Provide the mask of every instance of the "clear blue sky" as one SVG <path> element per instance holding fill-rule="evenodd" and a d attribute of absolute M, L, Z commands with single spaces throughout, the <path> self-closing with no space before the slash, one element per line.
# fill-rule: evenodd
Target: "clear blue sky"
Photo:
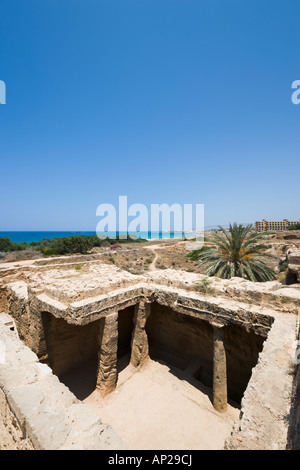
<path fill-rule="evenodd" d="M 253 222 L 258 219 L 300 219 L 300 157 L 300 107 L 291 103 L 291 82 L 300 79 L 300 0 L 23 0 L 0 0 L 0 79 L 6 82 L 8 103 L 0 106 L 0 230 L 94 230 L 97 222 L 96 209 L 100 203 L 117 204 L 119 195 L 128 195 L 128 203 L 176 203 L 205 204 L 205 225 Z"/>

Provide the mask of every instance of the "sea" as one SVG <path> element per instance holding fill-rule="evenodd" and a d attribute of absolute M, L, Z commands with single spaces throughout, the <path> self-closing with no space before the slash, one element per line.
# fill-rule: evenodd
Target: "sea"
<path fill-rule="evenodd" d="M 28 243 L 35 242 L 39 242 L 44 239 L 48 239 L 61 238 L 71 236 L 81 235 L 88 236 L 97 234 L 95 231 L 28 231 L 0 231 L 0 238 L 4 237 L 9 238 L 12 242 L 19 243 L 27 242 Z M 170 232 L 136 232 L 129 235 L 133 235 L 137 238 L 140 238 L 150 240 L 157 239 L 180 238 L 187 237 L 196 236 L 196 233 Z M 114 235 L 113 232 L 102 232 L 103 238 L 107 237 L 111 237 Z M 126 234 L 123 232 L 117 232 L 117 234 Z"/>

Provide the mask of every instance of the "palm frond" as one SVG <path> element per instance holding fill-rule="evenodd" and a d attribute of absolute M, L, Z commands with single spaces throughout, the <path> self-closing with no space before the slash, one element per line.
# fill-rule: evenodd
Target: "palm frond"
<path fill-rule="evenodd" d="M 220 232 L 214 234 L 210 237 L 206 237 L 206 240 L 214 245 L 206 250 L 199 252 L 200 267 L 205 269 L 205 274 L 209 276 L 215 276 L 228 279 L 234 276 L 242 277 L 250 280 L 254 282 L 265 282 L 276 278 L 275 273 L 271 267 L 266 264 L 266 260 L 277 260 L 277 257 L 266 251 L 269 247 L 265 244 L 263 239 L 265 234 L 255 232 L 252 225 L 243 226 L 236 223 L 230 224 L 228 230 L 219 225 Z"/>

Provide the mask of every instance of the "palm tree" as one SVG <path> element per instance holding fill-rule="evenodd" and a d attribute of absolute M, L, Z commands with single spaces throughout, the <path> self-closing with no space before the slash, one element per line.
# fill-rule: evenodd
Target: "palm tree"
<path fill-rule="evenodd" d="M 265 234 L 254 232 L 252 224 L 246 226 L 234 224 L 230 224 L 229 231 L 219 225 L 220 233 L 215 232 L 211 238 L 206 238 L 206 240 L 213 243 L 215 247 L 211 247 L 205 250 L 199 251 L 200 267 L 206 267 L 205 274 L 209 276 L 215 276 L 227 279 L 235 276 L 244 278 L 256 282 L 264 282 L 276 279 L 276 274 L 272 268 L 266 264 L 266 259 L 276 257 L 264 251 L 269 247 L 261 242 Z"/>

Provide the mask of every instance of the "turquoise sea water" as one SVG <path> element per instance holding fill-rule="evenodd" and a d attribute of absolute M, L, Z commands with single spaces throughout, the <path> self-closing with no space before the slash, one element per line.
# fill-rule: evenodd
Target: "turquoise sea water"
<path fill-rule="evenodd" d="M 80 232 L 70 231 L 2 231 L 0 234 L 0 238 L 4 237 L 8 237 L 12 242 L 19 243 L 25 242 L 29 243 L 34 242 L 38 242 L 44 239 L 60 238 L 69 236 L 82 235 L 88 236 L 89 235 L 94 235 L 97 233 L 92 231 L 91 232 L 85 231 Z M 192 236 L 188 233 L 185 234 L 180 232 L 138 232 L 133 235 L 139 238 L 148 239 L 171 238 L 181 238 L 185 236 Z M 111 232 L 102 233 L 108 237 L 113 233 Z"/>

